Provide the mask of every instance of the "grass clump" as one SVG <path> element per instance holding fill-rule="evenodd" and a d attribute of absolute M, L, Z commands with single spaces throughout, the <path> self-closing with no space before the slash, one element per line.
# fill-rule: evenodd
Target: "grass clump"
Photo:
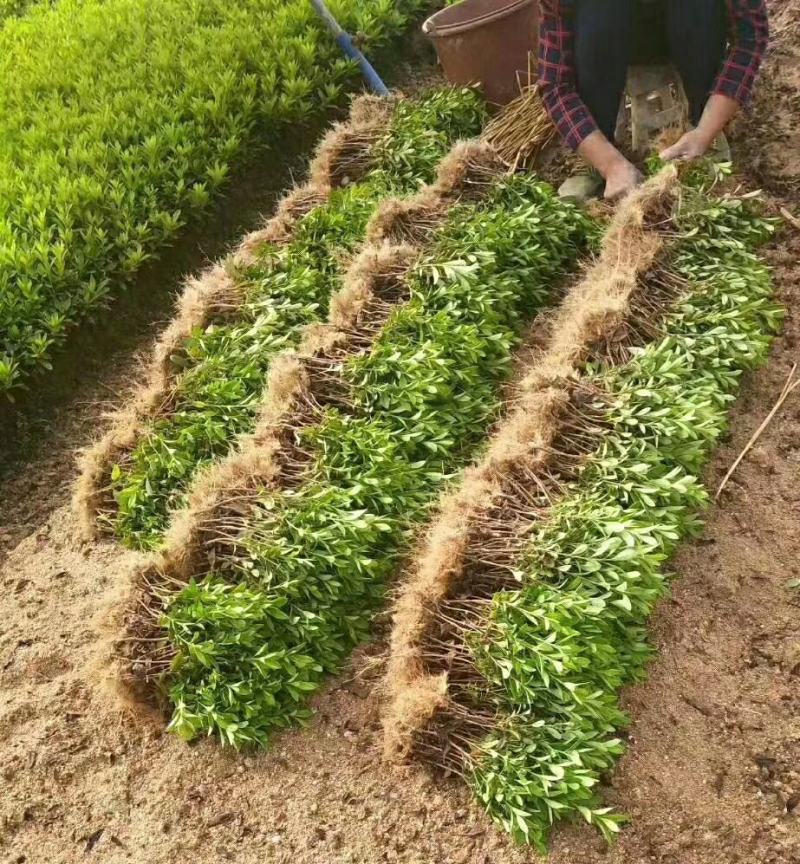
<path fill-rule="evenodd" d="M 274 730 L 307 718 L 306 699 L 366 635 L 372 616 L 417 524 L 424 516 L 443 483 L 469 459 L 501 405 L 497 387 L 506 376 L 524 324 L 548 299 L 554 279 L 577 259 L 593 230 L 588 220 L 531 177 L 502 179 L 481 202 L 454 204 L 430 251 L 413 267 L 405 280 L 409 299 L 392 312 L 369 352 L 346 360 L 341 371 L 344 397 L 301 433 L 301 448 L 309 455 L 305 483 L 262 498 L 259 511 L 232 555 L 200 582 L 193 582 L 171 602 L 162 621 L 177 654 L 165 684 L 175 709 L 170 728 L 188 738 L 207 733 L 235 746 L 264 743 Z"/>
<path fill-rule="evenodd" d="M 663 322 L 663 337 L 633 351 L 632 360 L 618 367 L 594 363 L 585 370 L 585 384 L 596 393 L 596 410 L 603 411 L 605 428 L 598 449 L 586 460 L 577 479 L 567 484 L 546 519 L 534 525 L 517 571 L 519 588 L 494 594 L 462 641 L 476 675 L 470 690 L 459 697 L 473 710 L 492 713 L 494 730 L 471 745 L 465 769 L 469 782 L 491 816 L 517 839 L 544 850 L 554 821 L 580 815 L 611 839 L 624 818 L 603 806 L 596 788 L 625 748 L 618 732 L 628 723 L 619 703 L 619 688 L 642 677 L 650 654 L 646 625 L 649 614 L 669 587 L 665 565 L 680 541 L 697 533 L 708 497 L 698 477 L 726 426 L 726 415 L 744 371 L 762 364 L 781 314 L 772 303 L 770 274 L 752 250 L 772 229 L 739 199 L 702 202 L 684 217 L 673 267 L 690 285 Z"/>
<path fill-rule="evenodd" d="M 114 466 L 111 477 L 116 509 L 106 517 L 125 546 L 154 549 L 160 544 L 171 512 L 183 506 L 191 481 L 201 467 L 227 453 L 240 435 L 252 431 L 261 401 L 265 375 L 277 352 L 297 345 L 304 326 L 323 319 L 329 298 L 341 285 L 346 262 L 363 240 L 365 226 L 380 202 L 390 195 L 407 194 L 434 177 L 436 165 L 456 139 L 477 134 L 485 114 L 475 91 L 445 89 L 416 100 L 400 101 L 388 131 L 371 148 L 372 169 L 362 181 L 332 190 L 329 200 L 301 219 L 288 245 L 264 245 L 258 264 L 236 275 L 245 292 L 245 301 L 234 317 L 192 335 L 185 348 L 184 366 L 167 410 L 150 423 L 133 450 Z"/>
<path fill-rule="evenodd" d="M 35 8 L 22 18 L 6 21 L 0 33 L 0 391 L 9 394 L 37 370 L 48 369 L 53 349 L 64 342 L 71 327 L 90 316 L 188 223 L 197 220 L 250 150 L 277 142 L 280 133 L 323 116 L 326 109 L 341 99 L 345 85 L 359 79 L 356 64 L 345 59 L 306 0 L 203 0 L 60 0 L 51 8 Z M 334 1 L 331 10 L 372 49 L 400 30 L 423 5 L 417 0 Z"/>

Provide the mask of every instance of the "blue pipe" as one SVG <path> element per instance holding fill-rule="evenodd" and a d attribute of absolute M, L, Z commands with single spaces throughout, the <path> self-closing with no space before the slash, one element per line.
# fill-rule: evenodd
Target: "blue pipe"
<path fill-rule="evenodd" d="M 382 96 L 389 96 L 389 90 L 369 61 L 355 45 L 350 35 L 344 31 L 327 8 L 323 0 L 310 0 L 313 6 L 325 23 L 327 27 L 346 56 L 357 61 L 361 69 L 363 77 L 374 92 Z"/>

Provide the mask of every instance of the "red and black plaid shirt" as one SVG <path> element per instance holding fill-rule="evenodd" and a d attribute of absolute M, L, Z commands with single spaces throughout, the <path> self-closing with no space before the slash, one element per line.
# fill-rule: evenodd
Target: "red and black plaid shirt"
<path fill-rule="evenodd" d="M 541 0 L 541 14 L 539 48 L 539 82 L 546 108 L 563 139 L 570 148 L 576 149 L 584 139 L 599 127 L 577 92 L 574 53 L 573 13 L 575 0 Z M 725 95 L 744 105 L 749 99 L 769 38 L 768 18 L 765 0 L 726 0 L 730 24 L 729 50 L 712 92 Z"/>

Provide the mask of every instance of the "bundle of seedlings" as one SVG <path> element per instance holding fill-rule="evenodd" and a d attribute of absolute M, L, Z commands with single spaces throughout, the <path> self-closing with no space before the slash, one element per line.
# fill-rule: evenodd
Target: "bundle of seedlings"
<path fill-rule="evenodd" d="M 140 574 L 150 620 L 128 616 L 130 675 L 165 689 L 174 707 L 171 728 L 188 738 L 210 733 L 233 745 L 264 742 L 272 731 L 307 718 L 306 700 L 364 637 L 390 577 L 443 482 L 468 461 L 499 408 L 498 386 L 506 377 L 524 325 L 549 300 L 556 278 L 576 261 L 595 230 L 588 219 L 531 176 L 505 177 L 502 165 L 485 145 L 460 145 L 443 164 L 437 184 L 410 201 L 389 203 L 378 213 L 368 233 L 376 239 L 354 265 L 344 290 L 332 300 L 329 328 L 312 332 L 297 354 L 285 356 L 271 373 L 272 406 L 254 443 L 256 457 L 272 465 L 269 481 L 245 506 L 223 494 L 191 542 L 204 554 L 172 558 L 161 571 Z"/>
<path fill-rule="evenodd" d="M 707 496 L 697 477 L 725 426 L 726 414 L 743 372 L 762 363 L 781 313 L 772 303 L 769 272 L 752 251 L 773 229 L 741 196 L 713 197 L 697 172 L 678 188 L 663 174 L 625 205 L 612 224 L 599 263 L 567 299 L 548 346 L 523 383 L 519 406 L 499 428 L 484 458 L 467 476 L 467 485 L 445 501 L 397 606 L 388 683 L 392 699 L 386 722 L 386 750 L 391 759 L 414 757 L 463 776 L 490 815 L 518 840 L 545 850 L 554 821 L 580 815 L 610 839 L 618 830 L 622 817 L 603 806 L 596 788 L 624 749 L 618 733 L 628 721 L 619 704 L 620 687 L 642 676 L 649 656 L 646 620 L 668 585 L 664 565 L 679 542 L 696 531 Z M 645 217 L 643 236 L 661 235 L 635 273 L 627 273 L 624 303 L 614 298 L 593 313 L 595 328 L 576 327 L 593 280 L 621 284 L 603 268 L 625 253 L 625 235 L 635 259 L 642 240 L 628 220 L 658 183 L 670 202 L 669 221 Z M 572 329 L 572 364 L 564 364 L 564 333 Z"/>
<path fill-rule="evenodd" d="M 363 239 L 365 225 L 379 202 L 390 195 L 407 192 L 432 179 L 436 165 L 455 140 L 479 131 L 484 110 L 475 91 L 447 89 L 413 100 L 384 100 L 366 96 L 355 101 L 349 121 L 332 130 L 322 142 L 310 169 L 310 182 L 289 193 L 265 228 L 248 236 L 232 256 L 189 284 L 180 302 L 178 314 L 156 347 L 148 382 L 131 405 L 117 415 L 108 433 L 85 456 L 75 499 L 88 533 L 99 526 L 133 548 L 150 549 L 159 546 L 172 511 L 181 508 L 198 469 L 231 451 L 240 436 L 253 430 L 270 361 L 282 350 L 299 343 L 304 327 L 321 319 L 330 297 L 341 283 L 346 262 Z"/>

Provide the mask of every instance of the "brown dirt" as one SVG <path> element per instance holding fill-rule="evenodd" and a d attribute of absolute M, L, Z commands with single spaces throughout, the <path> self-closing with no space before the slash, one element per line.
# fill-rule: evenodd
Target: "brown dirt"
<path fill-rule="evenodd" d="M 99 414 L 96 406 L 71 402 L 68 414 L 50 416 L 40 456 L 6 483 L 2 525 L 11 549 L 0 573 L 3 591 L 0 638 L 0 861 L 50 864 L 96 860 L 106 862 L 313 862 L 515 864 L 537 860 L 530 852 L 514 849 L 469 803 L 466 789 L 415 773 L 393 773 L 380 764 L 380 695 L 376 690 L 384 648 L 381 639 L 359 652 L 345 676 L 317 701 L 318 713 L 310 729 L 285 734 L 268 753 L 247 756 L 224 751 L 207 741 L 190 747 L 163 732 L 158 722 L 124 713 L 102 674 L 104 611 L 117 599 L 134 556 L 104 544 L 79 547 L 67 501 L 73 448 L 85 443 Z M 589 829 L 561 829 L 555 835 L 551 864 L 734 864 L 798 864 L 800 851 L 800 593 L 786 584 L 800 575 L 800 398 L 796 393 L 743 464 L 710 517 L 703 539 L 684 548 L 673 565 L 678 577 L 671 599 L 662 605 L 652 625 L 660 651 L 647 683 L 631 689 L 626 698 L 633 718 L 630 747 L 606 794 L 633 818 L 618 845 L 608 853 Z M 774 55 L 754 115 L 744 127 L 740 153 L 759 154 L 755 178 L 788 207 L 797 210 L 800 169 L 797 104 L 800 97 L 800 26 Z M 793 361 L 800 360 L 799 232 L 788 230 L 772 254 L 780 294 L 790 313 L 767 368 L 748 379 L 733 413 L 731 441 L 718 452 L 707 478 L 713 487 L 774 403 Z M 125 379 L 124 363 L 98 376 L 90 398 Z M 775 1 L 772 8 L 791 9 L 797 4 Z"/>

